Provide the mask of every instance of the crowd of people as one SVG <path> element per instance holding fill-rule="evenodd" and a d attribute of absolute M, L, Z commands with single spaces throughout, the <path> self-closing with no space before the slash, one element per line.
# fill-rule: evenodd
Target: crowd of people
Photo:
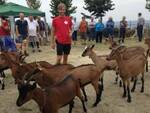
<path fill-rule="evenodd" d="M 27 18 L 29 19 L 25 19 L 24 13 L 20 13 L 19 16 L 19 20 L 18 18 L 15 22 L 15 29 L 16 37 L 14 40 L 11 36 L 11 33 L 10 24 L 6 17 L 2 16 L 0 16 L 0 47 L 1 51 L 18 51 L 18 50 L 22 52 L 27 55 L 29 54 L 28 51 L 28 47 L 30 44 L 33 54 L 36 50 L 36 47 L 38 52 L 41 52 L 40 46 L 43 45 L 45 45 L 47 40 L 46 35 L 46 29 L 45 24 L 43 20 L 41 20 L 41 17 L 36 17 L 36 18 L 31 15 Z"/>
<path fill-rule="evenodd" d="M 78 25 L 76 18 L 70 18 L 69 16 L 65 16 L 66 8 L 65 4 L 61 3 L 57 6 L 58 10 L 59 16 L 53 18 L 52 22 L 51 35 L 51 46 L 54 50 L 56 46 L 57 56 L 56 64 L 60 64 L 62 59 L 63 59 L 63 64 L 66 64 L 68 60 L 68 56 L 70 52 L 71 48 L 71 41 L 73 40 L 74 45 L 76 45 L 78 38 L 78 33 L 79 33 L 82 45 L 86 45 L 87 41 L 94 41 L 97 43 L 102 43 L 103 37 L 114 39 L 114 31 L 115 23 L 112 17 L 109 17 L 109 18 L 105 25 L 104 24 L 101 17 L 99 20 L 98 18 L 97 23 L 92 16 L 89 22 L 87 22 L 85 17 L 82 17 L 82 19 Z M 45 45 L 47 41 L 46 34 L 46 30 L 44 21 L 39 17 L 35 18 L 31 15 L 28 18 L 28 20 L 26 20 L 24 15 L 25 14 L 21 13 L 19 14 L 19 18 L 15 23 L 15 28 L 16 36 L 15 40 L 11 38 L 11 33 L 10 26 L 8 21 L 5 17 L 1 16 L 0 17 L 0 47 L 1 51 L 16 51 L 21 50 L 24 54 L 28 55 L 28 46 L 30 45 L 31 48 L 33 53 L 37 51 L 40 52 L 42 51 L 40 46 L 44 43 Z M 143 29 L 145 22 L 144 18 L 143 18 L 141 13 L 138 14 L 137 29 L 137 34 L 139 42 L 141 42 L 143 37 Z M 120 22 L 120 34 L 118 42 L 120 43 L 124 43 L 125 39 L 126 30 L 128 25 L 128 21 L 127 23 L 125 15 Z"/>
<path fill-rule="evenodd" d="M 73 34 L 77 34 L 77 30 L 79 32 L 80 36 L 80 37 L 83 41 L 82 43 L 83 45 L 86 44 L 86 41 L 95 41 L 97 43 L 102 43 L 102 41 L 103 37 L 110 38 L 112 38 L 113 39 L 114 37 L 115 23 L 112 17 L 109 17 L 109 18 L 105 25 L 104 24 L 102 21 L 102 18 L 98 19 L 97 23 L 92 16 L 90 22 L 87 22 L 85 17 L 82 17 L 82 19 L 80 23 L 79 22 L 79 26 L 77 22 L 76 23 L 76 18 L 74 18 L 72 24 L 73 22 L 73 33 L 72 37 L 73 41 L 77 42 L 77 36 Z M 118 42 L 120 43 L 124 43 L 125 38 L 126 34 L 126 30 L 128 26 L 128 23 L 125 16 L 123 16 L 121 22 L 120 20 L 119 31 L 119 38 Z M 143 29 L 145 22 L 144 18 L 143 18 L 141 13 L 138 14 L 137 27 L 137 34 L 139 42 L 143 41 L 142 40 L 143 34 Z"/>

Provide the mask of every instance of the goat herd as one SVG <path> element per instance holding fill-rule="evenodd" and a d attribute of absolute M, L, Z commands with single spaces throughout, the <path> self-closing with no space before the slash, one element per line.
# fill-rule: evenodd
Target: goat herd
<path fill-rule="evenodd" d="M 123 84 L 124 93 L 123 91 L 123 98 L 127 97 L 127 102 L 132 102 L 130 91 L 130 85 L 131 77 L 134 82 L 131 92 L 134 92 L 135 88 L 136 88 L 137 78 L 140 73 L 142 75 L 141 80 L 142 82 L 141 93 L 144 92 L 144 80 L 145 64 L 146 66 L 146 71 L 148 71 L 148 64 L 147 57 L 149 56 L 150 42 L 150 38 L 145 39 L 145 43 L 148 47 L 147 51 L 142 47 L 139 46 L 129 47 L 118 45 L 116 42 L 109 40 L 110 44 L 111 44 L 110 49 L 113 49 L 109 55 L 97 56 L 93 49 L 94 45 L 86 47 L 82 54 L 83 57 L 88 56 L 91 58 L 94 64 L 81 65 L 76 67 L 70 64 L 62 65 L 53 65 L 45 61 L 34 62 L 30 63 L 24 63 L 25 56 L 23 54 L 11 52 L 1 52 L 0 57 L 0 66 L 1 78 L 0 80 L 2 85 L 2 89 L 6 88 L 5 87 L 4 80 L 5 75 L 3 71 L 10 68 L 13 77 L 18 87 L 19 96 L 16 102 L 16 106 L 21 106 L 29 101 L 33 99 L 38 105 L 41 112 L 44 113 L 58 113 L 58 109 L 68 104 L 69 104 L 69 113 L 71 113 L 74 106 L 74 98 L 77 96 L 81 101 L 84 112 L 88 112 L 85 105 L 85 101 L 89 101 L 88 100 L 84 87 L 91 83 L 95 90 L 96 94 L 96 99 L 92 107 L 96 107 L 101 100 L 101 96 L 104 89 L 103 84 L 103 72 L 106 70 L 114 70 L 116 73 L 116 83 L 119 77 L 120 79 L 121 77 L 120 86 Z M 84 97 L 81 95 L 80 89 L 82 90 Z"/>

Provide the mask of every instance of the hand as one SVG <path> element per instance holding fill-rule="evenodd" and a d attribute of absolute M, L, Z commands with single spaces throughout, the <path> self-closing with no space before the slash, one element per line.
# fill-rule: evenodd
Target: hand
<path fill-rule="evenodd" d="M 55 43 L 52 43 L 51 46 L 52 49 L 55 49 L 55 45 L 56 47 Z"/>

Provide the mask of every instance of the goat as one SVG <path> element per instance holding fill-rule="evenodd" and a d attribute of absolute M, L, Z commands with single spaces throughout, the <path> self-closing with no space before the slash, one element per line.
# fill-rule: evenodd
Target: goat
<path fill-rule="evenodd" d="M 142 54 L 144 53 L 145 55 L 145 51 L 146 52 L 144 48 L 140 46 L 136 46 L 130 47 L 122 46 L 126 48 L 126 50 L 123 54 L 123 58 L 125 59 L 129 59 L 131 57 L 135 55 Z M 117 42 L 112 40 L 110 40 L 106 41 L 110 43 L 110 45 L 109 49 L 112 49 L 120 46 Z M 148 60 L 146 63 L 146 72 L 148 72 Z M 150 39 L 145 39 L 145 44 L 148 44 L 148 40 Z"/>
<path fill-rule="evenodd" d="M 44 113 L 58 113 L 58 109 L 68 104 L 69 104 L 69 113 L 71 113 L 74 105 L 74 101 L 73 101 L 76 96 L 81 100 L 84 111 L 85 112 L 87 112 L 84 102 L 83 97 L 81 96 L 79 80 L 74 79 L 72 76 L 67 76 L 61 81 L 55 85 L 50 87 L 44 88 L 46 89 L 37 88 L 36 84 L 35 82 L 32 86 L 30 83 L 30 78 L 29 81 L 23 83 L 18 85 L 19 96 L 16 102 L 17 107 L 18 106 L 21 106 L 27 102 L 32 99 L 38 104 L 41 112 Z"/>
<path fill-rule="evenodd" d="M 112 51 L 108 57 L 108 60 L 116 60 L 118 64 L 119 68 L 119 73 L 121 78 L 122 78 L 124 90 L 123 97 L 126 97 L 126 92 L 128 92 L 128 97 L 127 102 L 131 102 L 130 87 L 130 80 L 128 80 L 132 77 L 134 77 L 134 83 L 133 87 L 131 91 L 134 92 L 134 91 L 136 87 L 137 77 L 141 72 L 142 76 L 142 79 L 141 77 L 142 83 L 141 92 L 144 92 L 144 68 L 147 61 L 147 56 L 149 55 L 142 54 L 136 55 L 127 60 L 124 60 L 122 55 L 123 53 L 124 51 L 125 53 L 125 48 L 123 46 L 119 46 L 118 48 L 112 50 Z M 149 49 L 147 53 L 147 54 L 149 53 Z"/>
<path fill-rule="evenodd" d="M 86 47 L 82 54 L 83 57 L 88 56 L 89 56 L 96 65 L 98 68 L 99 69 L 103 72 L 105 70 L 114 70 L 116 73 L 117 77 L 116 78 L 116 83 L 118 80 L 118 66 L 116 61 L 115 60 L 111 61 L 108 61 L 106 58 L 107 56 L 109 55 L 104 55 L 102 56 L 105 57 L 105 58 L 101 58 L 103 57 L 101 56 L 97 56 L 96 54 L 93 50 L 93 49 L 95 45 L 93 45 L 90 47 L 91 46 Z M 120 85 L 121 87 L 121 83 L 120 81 Z"/>
<path fill-rule="evenodd" d="M 17 62 L 24 63 L 24 58 L 25 60 L 26 56 L 20 53 L 14 52 L 1 52 L 0 55 L 0 83 L 2 84 L 2 88 L 0 89 L 4 90 L 5 88 L 5 82 L 4 84 L 5 75 L 4 71 L 8 69 L 10 64 L 8 64 L 5 62 L 4 61 L 5 57 L 6 59 L 5 55 L 7 54 L 7 56 L 10 56 L 8 57 L 16 61 Z"/>
<path fill-rule="evenodd" d="M 60 67 L 61 66 L 54 67 L 50 69 L 47 69 L 39 67 L 34 71 L 30 73 L 28 73 L 30 74 L 26 76 L 29 76 L 34 75 L 32 79 L 34 80 L 42 87 L 48 86 L 56 83 L 62 79 L 67 74 L 71 75 L 76 79 L 80 79 L 81 83 L 81 88 L 85 97 L 85 101 L 87 101 L 87 97 L 84 89 L 84 86 L 90 83 L 92 84 L 95 90 L 97 95 L 95 103 L 94 102 L 93 106 L 98 106 L 96 105 L 100 102 L 102 93 L 102 84 L 101 86 L 98 82 L 100 77 L 99 74 L 100 76 L 100 71 L 98 70 L 97 69 L 95 65 L 87 64 L 89 65 L 83 65 L 68 69 L 68 71 L 66 70 L 65 72 L 64 68 Z M 28 81 L 28 78 L 27 79 Z"/>

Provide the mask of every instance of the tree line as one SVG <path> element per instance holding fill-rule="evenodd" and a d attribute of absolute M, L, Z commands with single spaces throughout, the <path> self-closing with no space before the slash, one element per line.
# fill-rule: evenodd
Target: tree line
<path fill-rule="evenodd" d="M 105 16 L 106 12 L 111 11 L 109 10 L 114 10 L 114 6 L 115 6 L 113 2 L 111 1 L 113 0 L 84 0 L 85 6 L 83 6 L 84 9 L 88 11 L 91 15 L 89 16 L 83 13 L 80 13 L 83 15 L 88 17 L 93 16 L 95 16 L 97 18 Z M 53 17 L 58 16 L 57 7 L 58 4 L 60 3 L 64 3 L 66 6 L 66 15 L 69 16 L 74 13 L 76 13 L 76 11 L 77 7 L 75 6 L 73 6 L 72 1 L 74 0 L 51 0 L 50 5 L 49 3 L 50 7 L 50 11 Z M 26 0 L 26 2 L 29 8 L 35 9 L 39 9 L 40 8 L 42 3 L 41 4 L 41 0 Z M 8 1 L 6 0 L 0 0 L 0 5 L 4 4 Z"/>

